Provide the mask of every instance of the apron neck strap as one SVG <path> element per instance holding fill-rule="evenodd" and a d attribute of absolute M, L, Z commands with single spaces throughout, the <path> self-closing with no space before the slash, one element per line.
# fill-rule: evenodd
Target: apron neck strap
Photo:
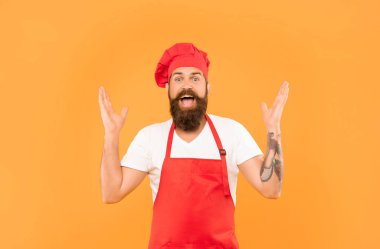
<path fill-rule="evenodd" d="M 167 144 L 166 153 L 166 158 L 169 158 L 171 153 L 172 142 L 173 138 L 174 130 L 175 127 L 174 122 L 172 122 L 171 127 L 169 133 Z"/>
<path fill-rule="evenodd" d="M 207 116 L 207 112 L 206 115 L 205 115 L 208 122 L 214 138 L 216 142 L 219 152 L 221 156 L 221 157 L 226 155 L 226 151 L 223 148 L 221 141 L 217 132 L 212 121 L 208 115 Z"/>

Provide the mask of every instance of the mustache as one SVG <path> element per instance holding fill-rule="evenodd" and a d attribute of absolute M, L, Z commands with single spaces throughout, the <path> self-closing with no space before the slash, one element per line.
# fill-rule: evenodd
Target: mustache
<path fill-rule="evenodd" d="M 194 98 L 198 100 L 199 99 L 201 98 L 191 89 L 185 89 L 181 91 L 174 100 L 175 101 L 179 101 L 182 97 L 186 95 L 190 95 L 194 97 Z"/>

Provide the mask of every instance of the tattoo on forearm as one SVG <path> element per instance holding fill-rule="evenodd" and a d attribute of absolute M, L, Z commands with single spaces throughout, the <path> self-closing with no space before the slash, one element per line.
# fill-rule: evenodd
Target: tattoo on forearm
<path fill-rule="evenodd" d="M 261 180 L 264 182 L 268 181 L 272 176 L 274 171 L 280 182 L 282 181 L 283 175 L 282 151 L 281 144 L 281 137 L 278 133 L 277 138 L 275 138 L 275 134 L 272 132 L 268 132 L 267 138 L 268 142 L 268 145 L 267 152 L 264 159 L 260 172 Z M 270 164 L 269 166 L 267 165 Z"/>

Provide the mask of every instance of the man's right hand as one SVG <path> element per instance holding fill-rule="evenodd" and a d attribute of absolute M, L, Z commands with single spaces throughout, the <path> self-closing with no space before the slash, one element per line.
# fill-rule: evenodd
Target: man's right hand
<path fill-rule="evenodd" d="M 105 130 L 105 134 L 108 135 L 114 135 L 118 136 L 124 124 L 128 109 L 127 107 L 123 107 L 121 111 L 121 115 L 118 115 L 114 110 L 112 106 L 109 98 L 103 86 L 102 85 L 99 89 L 99 103 L 101 114 L 101 116 Z"/>

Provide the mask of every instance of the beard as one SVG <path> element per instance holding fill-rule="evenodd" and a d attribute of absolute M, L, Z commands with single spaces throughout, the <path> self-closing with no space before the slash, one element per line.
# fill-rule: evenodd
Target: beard
<path fill-rule="evenodd" d="M 168 91 L 168 93 L 170 104 L 170 112 L 172 116 L 175 126 L 185 131 L 195 131 L 199 127 L 207 109 L 208 99 L 207 84 L 206 86 L 206 93 L 204 98 L 200 98 L 193 90 L 189 89 L 185 89 L 179 93 L 175 99 L 171 99 Z M 187 108 L 183 111 L 179 105 L 180 100 L 181 102 L 181 97 L 185 95 L 191 95 L 194 97 L 195 107 L 191 108 Z"/>

